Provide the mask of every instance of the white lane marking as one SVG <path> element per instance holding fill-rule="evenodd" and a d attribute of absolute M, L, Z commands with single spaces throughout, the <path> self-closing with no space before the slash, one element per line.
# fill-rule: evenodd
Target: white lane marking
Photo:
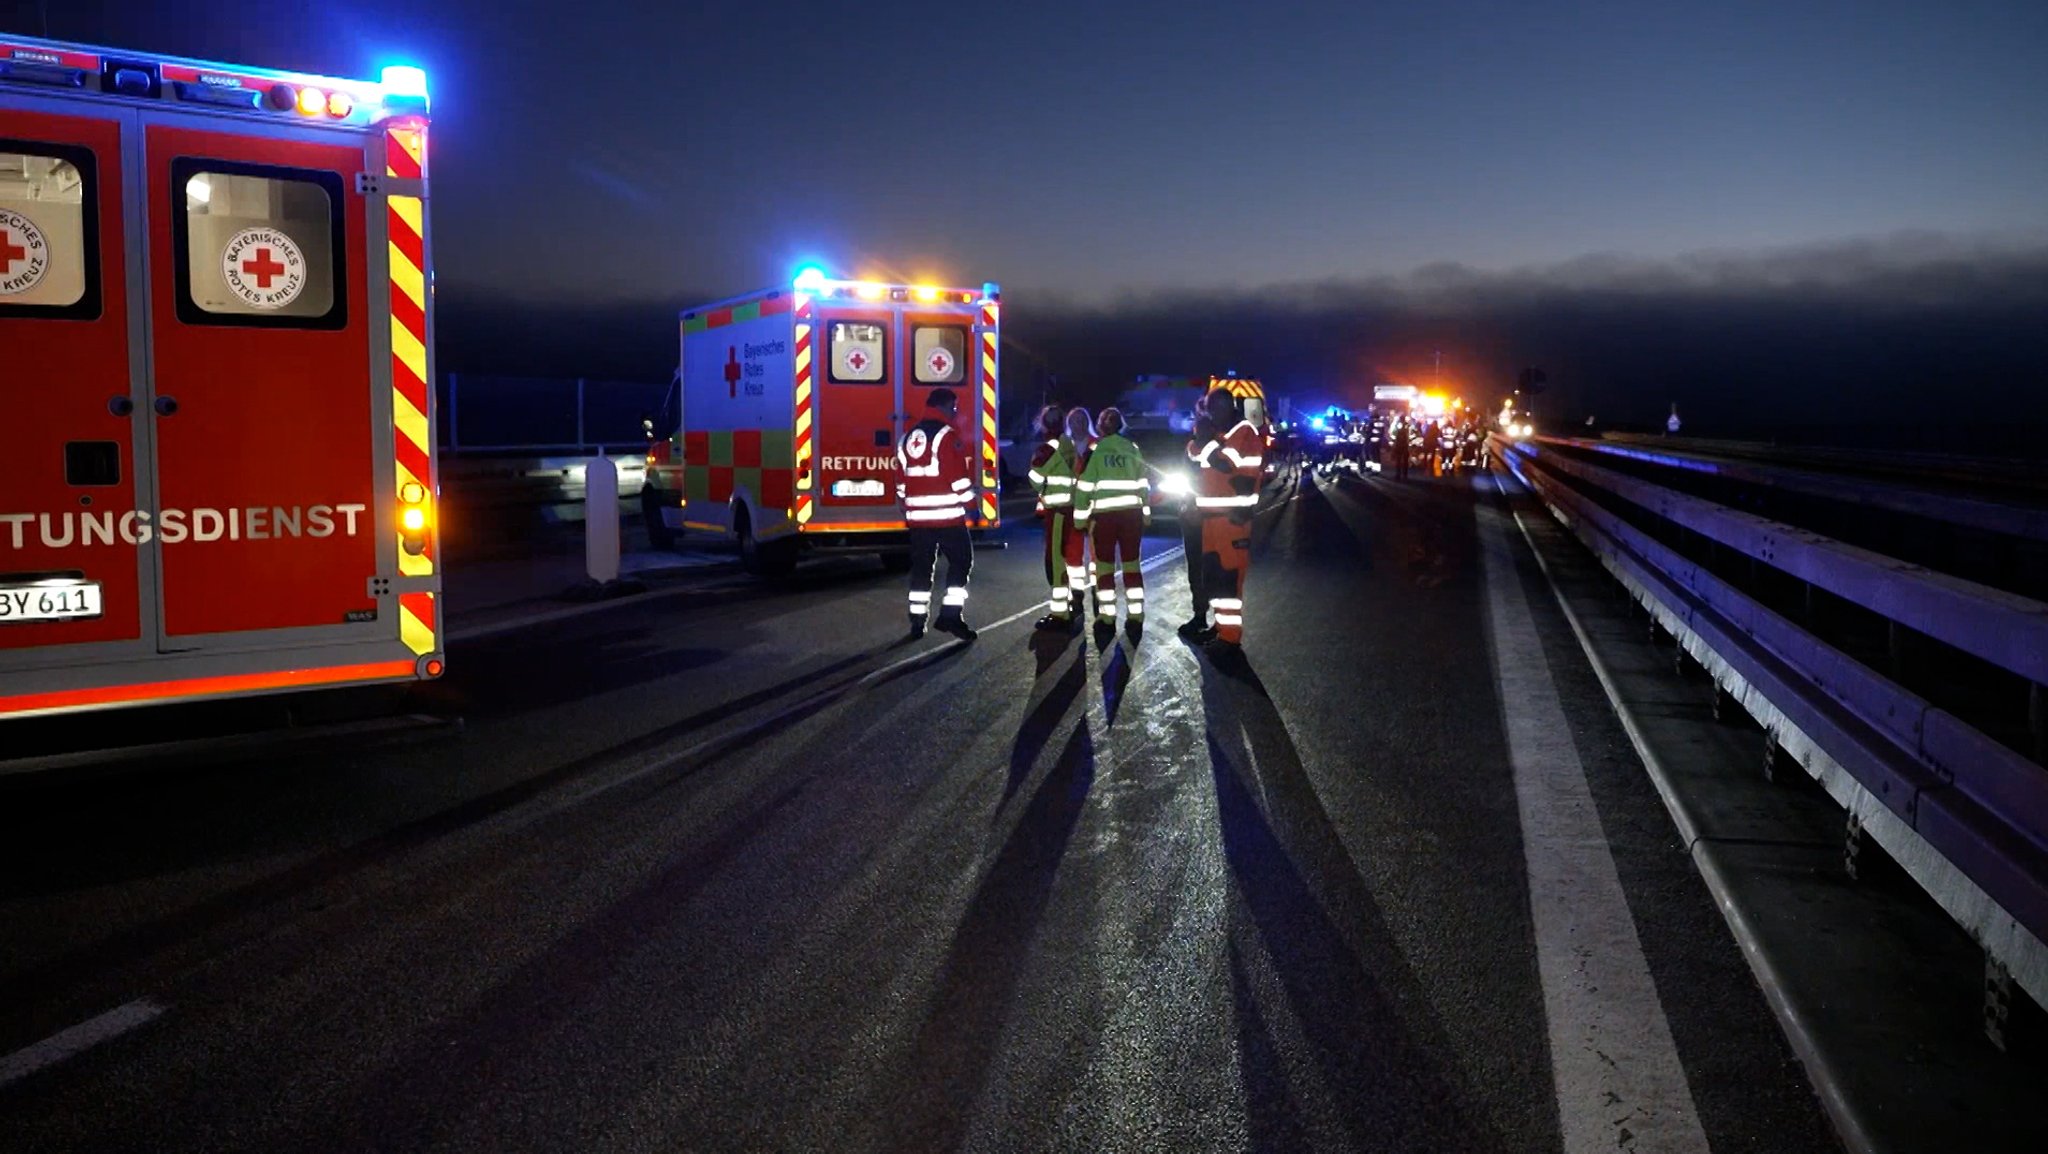
<path fill-rule="evenodd" d="M 0 1088 L 61 1062 L 150 1021 L 162 1014 L 167 1007 L 146 999 L 139 999 L 113 1009 L 0 1059 Z"/>
<path fill-rule="evenodd" d="M 1492 650 L 1520 817 L 1533 924 L 1563 1144 L 1567 1154 L 1616 1151 L 1708 1151 L 1707 1140 L 1662 1007 L 1518 576 L 1501 512 L 1481 503 L 1482 549 Z"/>
<path fill-rule="evenodd" d="M 1517 510 L 1512 515 L 1626 733 L 1646 769 L 1708 889 L 1781 1026 L 1847 1150 L 1865 1152 L 1885 1149 L 1871 1131 L 1873 1121 L 1853 1107 L 1845 1077 L 1820 1046 L 1815 1025 L 1793 997 L 1777 962 L 1765 948 L 1748 909 L 1736 900 L 1735 891 L 1710 843 L 1705 842 L 1661 759 L 1635 719 L 1606 663 L 1547 563 L 1527 522 Z M 1494 483 L 1508 493 L 1507 478 L 1496 472 Z M 1534 494 L 1522 483 L 1518 491 Z"/>

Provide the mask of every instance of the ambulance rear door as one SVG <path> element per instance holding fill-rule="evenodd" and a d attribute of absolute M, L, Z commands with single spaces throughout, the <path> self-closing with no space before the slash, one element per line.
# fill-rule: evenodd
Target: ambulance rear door
<path fill-rule="evenodd" d="M 357 180 L 370 157 L 364 132 L 235 123 L 197 115 L 144 113 L 151 323 L 149 411 L 157 460 L 161 648 L 167 651 L 247 649 L 367 640 L 392 634 L 394 622 L 379 623 L 379 575 L 394 572 L 388 365 L 373 365 L 372 340 L 388 341 L 388 311 L 369 308 L 371 218 Z"/>
<path fill-rule="evenodd" d="M 901 347 L 904 337 L 897 312 L 883 304 L 855 303 L 817 308 L 820 355 L 815 419 L 819 512 L 811 524 L 889 529 L 903 524 L 895 490 L 897 480 L 896 447 L 906 428 Z"/>
<path fill-rule="evenodd" d="M 937 388 L 951 389 L 957 396 L 961 412 L 954 431 L 956 451 L 970 458 L 977 491 L 969 516 L 976 523 L 993 522 L 993 516 L 985 517 L 983 496 L 994 492 L 995 464 L 989 460 L 985 428 L 993 427 L 995 415 L 976 386 L 979 339 L 976 313 L 966 308 L 922 305 L 905 314 L 904 323 L 908 365 L 904 395 L 907 422 L 921 420 L 927 395 Z"/>
<path fill-rule="evenodd" d="M 151 497 L 146 430 L 139 424 L 141 361 L 139 198 L 133 198 L 136 123 L 132 113 L 6 89 L 0 92 L 0 651 L 0 670 L 119 659 L 150 652 L 154 630 L 150 551 L 142 547 Z"/>

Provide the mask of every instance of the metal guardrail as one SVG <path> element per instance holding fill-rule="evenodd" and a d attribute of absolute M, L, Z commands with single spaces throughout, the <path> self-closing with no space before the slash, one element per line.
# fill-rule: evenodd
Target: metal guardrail
<path fill-rule="evenodd" d="M 1781 748 L 1823 785 L 1848 814 L 1847 837 L 1873 839 L 1984 947 L 1987 959 L 1987 1001 L 2009 981 L 2048 1004 L 2048 768 L 1773 608 L 1677 543 L 1696 541 L 1825 592 L 1899 627 L 1925 634 L 2027 685 L 2037 727 L 2048 702 L 2048 604 L 1940 573 L 1682 492 L 1590 461 L 1600 442 L 1495 440 L 1503 461 L 1597 557 L 1732 700 L 1741 704 Z M 1805 483 L 1788 472 L 1749 463 L 1752 483 Z M 1631 455 L 1679 470 L 1698 466 L 1677 450 Z M 1924 493 L 1914 515 L 1939 515 L 1943 498 Z"/>

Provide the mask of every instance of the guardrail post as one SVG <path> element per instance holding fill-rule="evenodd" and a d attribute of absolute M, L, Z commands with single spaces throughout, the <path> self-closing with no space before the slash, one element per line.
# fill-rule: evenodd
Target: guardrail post
<path fill-rule="evenodd" d="M 2010 969 L 1986 950 L 1983 1001 L 1983 1024 L 1985 1035 L 1992 1045 L 2002 1052 L 2008 1051 L 2008 1027 L 2011 1015 L 2012 999 L 2012 979 Z"/>
<path fill-rule="evenodd" d="M 1713 685 L 1711 709 L 1714 720 L 1722 724 L 1733 724 L 1738 713 L 1736 700 L 1725 686 L 1717 682 Z"/>
<path fill-rule="evenodd" d="M 585 379 L 578 377 L 576 384 L 576 439 L 579 449 L 586 445 L 585 396 Z"/>

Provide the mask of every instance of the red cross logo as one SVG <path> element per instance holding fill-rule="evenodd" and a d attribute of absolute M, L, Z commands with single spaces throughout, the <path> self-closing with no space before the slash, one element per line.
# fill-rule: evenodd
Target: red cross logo
<path fill-rule="evenodd" d="M 737 387 L 742 375 L 742 368 L 737 357 L 737 348 L 729 346 L 729 359 L 724 369 L 724 376 L 729 386 L 729 399 L 736 398 Z"/>
<path fill-rule="evenodd" d="M 12 243 L 10 231 L 0 228 L 0 275 L 9 272 L 16 261 L 27 259 L 28 250 Z"/>
<path fill-rule="evenodd" d="M 953 364 L 951 355 L 943 349 L 934 349 L 928 359 L 928 365 L 933 376 L 943 378 L 950 374 Z"/>
<path fill-rule="evenodd" d="M 864 371 L 869 359 L 863 350 L 857 348 L 850 351 L 847 356 L 847 363 L 852 372 L 859 373 Z"/>
<path fill-rule="evenodd" d="M 266 290 L 270 288 L 272 278 L 283 275 L 288 271 L 285 265 L 275 261 L 268 247 L 258 247 L 256 251 L 255 259 L 243 262 L 242 271 L 257 278 L 259 287 Z"/>

